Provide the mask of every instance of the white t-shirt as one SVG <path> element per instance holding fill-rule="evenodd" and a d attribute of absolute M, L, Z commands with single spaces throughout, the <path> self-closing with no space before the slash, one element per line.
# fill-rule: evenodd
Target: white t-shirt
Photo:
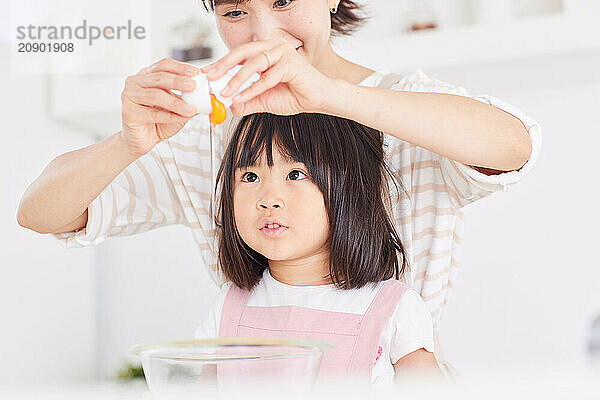
<path fill-rule="evenodd" d="M 395 374 L 393 364 L 404 356 L 423 347 L 430 352 L 434 352 L 433 329 L 432 318 L 423 300 L 414 289 L 408 289 L 397 304 L 393 314 L 383 330 L 380 340 L 381 353 L 372 371 L 372 382 L 376 385 L 392 382 Z M 285 284 L 274 279 L 267 268 L 262 278 L 249 295 L 248 306 L 268 307 L 283 306 L 296 306 L 321 310 L 364 315 L 379 290 L 386 281 L 379 282 L 374 288 L 370 284 L 360 289 L 339 290 L 333 284 L 314 286 L 294 286 Z M 213 306 L 203 318 L 194 335 L 196 339 L 214 338 L 218 336 L 222 310 L 226 295 L 232 283 L 227 281 L 221 288 L 217 295 Z M 375 364 L 376 354 L 372 360 Z"/>

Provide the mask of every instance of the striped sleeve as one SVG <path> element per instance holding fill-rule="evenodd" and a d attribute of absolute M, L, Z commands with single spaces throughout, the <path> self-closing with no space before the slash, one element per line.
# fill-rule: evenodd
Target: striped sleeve
<path fill-rule="evenodd" d="M 440 177 L 455 206 L 462 207 L 497 191 L 507 191 L 531 171 L 537 161 L 541 146 L 541 127 L 535 120 L 517 108 L 497 98 L 486 95 L 471 96 L 463 87 L 456 87 L 437 79 L 431 78 L 419 69 L 407 75 L 396 85 L 391 89 L 411 91 L 453 94 L 468 97 L 496 107 L 518 118 L 526 128 L 530 136 L 532 147 L 532 151 L 528 160 L 519 170 L 509 171 L 494 175 L 487 175 L 482 173 L 470 166 L 434 153 L 426 149 L 415 146 L 415 151 L 419 153 L 431 153 L 416 155 L 415 159 L 431 159 L 440 169 Z"/>
<path fill-rule="evenodd" d="M 180 202 L 177 198 L 173 184 L 168 176 L 163 162 L 159 155 L 159 146 L 165 146 L 166 142 L 161 142 L 149 152 L 131 164 L 112 181 L 88 207 L 88 221 L 86 227 L 79 231 L 51 234 L 67 248 L 73 248 L 97 245 L 109 237 L 118 236 L 129 236 L 152 230 L 164 226 L 175 224 L 185 224 L 185 220 Z"/>

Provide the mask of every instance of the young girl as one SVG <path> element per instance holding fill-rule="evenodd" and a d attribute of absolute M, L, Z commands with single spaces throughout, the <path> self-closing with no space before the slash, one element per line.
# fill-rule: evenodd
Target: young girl
<path fill-rule="evenodd" d="M 288 117 L 262 113 L 244 117 L 234 132 L 218 174 L 221 190 L 218 217 L 219 265 L 228 282 L 222 288 L 213 307 L 196 332 L 196 338 L 225 337 L 285 337 L 324 340 L 335 346 L 325 352 L 318 378 L 357 376 L 369 382 L 389 382 L 400 369 L 415 366 L 437 369 L 434 351 L 432 320 L 424 302 L 414 289 L 401 282 L 408 268 L 405 250 L 385 207 L 390 199 L 385 173 L 395 180 L 385 165 L 382 134 L 350 120 L 318 114 L 300 114 Z"/>
<path fill-rule="evenodd" d="M 460 265 L 464 215 L 463 207 L 496 192 L 509 190 L 533 169 L 542 143 L 540 125 L 520 110 L 490 95 L 471 96 L 465 89 L 432 78 L 419 69 L 395 74 L 360 66 L 336 54 L 330 43 L 331 34 L 349 34 L 361 24 L 360 6 L 349 0 L 217 0 L 203 3 L 214 12 L 220 36 L 231 52 L 205 70 L 215 80 L 236 64 L 244 64 L 226 93 L 233 93 L 253 72 L 261 72 L 261 79 L 237 98 L 230 110 L 239 117 L 260 111 L 283 115 L 311 112 L 343 117 L 385 133 L 384 148 L 390 167 L 410 192 L 410 200 L 392 203 L 393 220 L 412 267 L 405 280 L 420 293 L 432 317 L 437 360 L 447 373 L 453 370 L 444 359 L 437 333 Z M 193 76 L 200 72 L 195 67 L 166 58 L 127 78 L 122 95 L 123 130 L 96 144 L 64 155 L 48 167 L 22 198 L 21 224 L 39 232 L 50 232 L 67 247 L 94 246 L 107 238 L 132 235 L 172 224 L 183 224 L 191 229 L 203 262 L 218 285 L 224 282 L 217 268 L 215 236 L 210 218 L 208 119 L 190 119 L 197 113 L 170 90 L 193 91 Z M 220 160 L 235 118 L 230 118 L 216 140 Z M 400 49 L 389 48 L 390 57 L 411 57 Z"/>

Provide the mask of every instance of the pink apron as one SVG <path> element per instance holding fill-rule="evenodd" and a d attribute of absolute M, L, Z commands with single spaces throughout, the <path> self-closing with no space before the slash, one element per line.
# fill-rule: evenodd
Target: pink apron
<path fill-rule="evenodd" d="M 231 285 L 224 302 L 218 337 L 268 337 L 316 340 L 328 342 L 334 346 L 324 352 L 316 381 L 323 381 L 329 378 L 347 378 L 358 379 L 366 383 L 371 383 L 372 369 L 379 355 L 378 350 L 381 335 L 397 304 L 409 287 L 398 280 L 390 279 L 381 287 L 364 315 L 351 313 L 327 311 L 295 306 L 259 307 L 247 305 L 250 292 Z"/>

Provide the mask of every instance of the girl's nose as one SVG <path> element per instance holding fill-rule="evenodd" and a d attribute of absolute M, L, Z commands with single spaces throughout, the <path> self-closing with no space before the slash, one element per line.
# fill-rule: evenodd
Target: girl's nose
<path fill-rule="evenodd" d="M 282 208 L 284 203 L 281 199 L 277 198 L 267 198 L 260 200 L 257 204 L 257 208 L 260 210 L 275 208 Z"/>

